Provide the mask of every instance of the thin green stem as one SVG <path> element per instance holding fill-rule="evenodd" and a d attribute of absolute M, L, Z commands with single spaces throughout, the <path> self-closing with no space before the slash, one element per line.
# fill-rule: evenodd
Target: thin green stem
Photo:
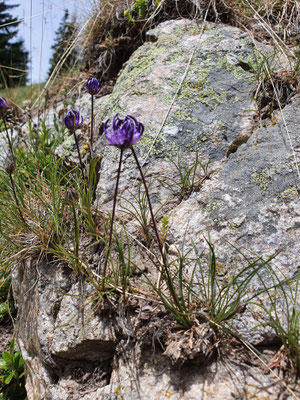
<path fill-rule="evenodd" d="M 1 111 L 1 117 L 3 121 L 5 128 L 7 138 L 9 146 L 12 159 L 12 160 L 15 166 L 16 164 L 15 157 L 11 140 L 9 136 L 8 130 L 5 117 L 2 108 Z"/>
<path fill-rule="evenodd" d="M 153 212 L 150 198 L 145 178 L 141 167 L 134 149 L 135 148 L 131 147 L 132 153 L 134 157 L 136 163 L 139 170 L 144 187 L 148 202 L 151 217 L 155 234 L 159 248 L 160 253 L 163 261 L 164 270 L 167 278 L 169 290 L 172 297 L 179 311 L 183 310 L 182 309 L 177 295 L 176 294 L 168 268 L 168 264 L 165 253 L 163 250 L 163 248 L 158 231 L 155 219 Z"/>
<path fill-rule="evenodd" d="M 93 157 L 93 153 L 94 129 L 94 95 L 91 95 L 91 121 L 90 140 L 90 149 L 89 168 L 89 186 L 90 186 L 92 178 Z"/>
<path fill-rule="evenodd" d="M 94 137 L 93 139 L 94 133 L 94 95 L 91 95 L 91 123 L 90 140 L 90 164 L 93 157 L 93 143 Z"/>
<path fill-rule="evenodd" d="M 84 168 L 82 160 L 80 151 L 78 142 L 77 137 L 75 131 L 73 131 L 74 136 L 77 149 L 80 165 L 82 176 L 83 181 L 85 182 L 85 175 Z"/>
<path fill-rule="evenodd" d="M 79 272 L 78 264 L 79 254 L 79 233 L 77 219 L 76 212 L 74 204 L 72 204 L 73 215 L 74 219 L 74 227 L 75 233 L 74 231 L 75 241 L 75 251 L 76 263 L 76 267 L 77 271 L 75 272 Z"/>
<path fill-rule="evenodd" d="M 104 264 L 103 271 L 103 283 L 102 288 L 104 291 L 104 284 L 105 280 L 104 279 L 106 275 L 107 264 L 108 262 L 108 258 L 111 246 L 112 240 L 113 229 L 115 213 L 117 198 L 119 183 L 121 171 L 122 162 L 124 149 L 122 147 L 120 150 L 120 156 L 118 169 L 117 176 L 116 184 L 113 202 L 113 208 L 111 218 L 109 241 L 106 251 Z"/>
<path fill-rule="evenodd" d="M 72 203 L 73 216 L 74 220 L 74 226 L 75 234 L 74 232 L 75 242 L 75 254 L 76 270 L 75 272 L 79 274 L 82 270 L 79 261 L 79 228 L 77 220 L 76 212 L 74 204 Z M 83 281 L 82 274 L 80 274 L 79 279 L 79 288 L 81 299 L 81 311 L 82 323 L 84 326 L 84 319 L 83 298 Z"/>

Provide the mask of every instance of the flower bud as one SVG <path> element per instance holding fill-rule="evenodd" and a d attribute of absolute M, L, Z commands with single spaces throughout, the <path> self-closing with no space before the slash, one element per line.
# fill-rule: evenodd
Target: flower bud
<path fill-rule="evenodd" d="M 97 78 L 93 77 L 89 77 L 86 83 L 87 92 L 88 91 L 91 95 L 95 95 L 100 92 L 101 86 L 101 85 Z"/>
<path fill-rule="evenodd" d="M 7 106 L 7 101 L 4 97 L 0 97 L 0 109 L 6 108 Z"/>
<path fill-rule="evenodd" d="M 68 204 L 73 205 L 78 201 L 79 197 L 79 196 L 76 190 L 72 189 L 67 189 L 65 197 L 65 200 Z"/>
<path fill-rule="evenodd" d="M 75 110 L 70 110 L 66 115 L 64 120 L 65 122 L 66 127 L 72 132 L 75 132 L 76 129 L 80 128 L 83 122 L 83 118 L 80 114 L 80 112 Z"/>
<path fill-rule="evenodd" d="M 118 116 L 118 114 L 116 114 L 113 119 L 111 126 L 108 128 L 109 119 L 105 121 L 104 126 L 104 131 L 106 138 L 110 144 L 124 149 L 130 147 L 134 144 L 139 141 L 142 135 L 145 127 L 132 116 L 128 115 L 121 119 Z"/>
<path fill-rule="evenodd" d="M 15 169 L 15 165 L 14 162 L 10 162 L 5 169 L 8 174 L 11 175 L 12 175 Z"/>

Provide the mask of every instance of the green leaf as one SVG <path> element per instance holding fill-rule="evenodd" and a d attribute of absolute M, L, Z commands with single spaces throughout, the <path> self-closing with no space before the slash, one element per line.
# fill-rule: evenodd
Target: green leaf
<path fill-rule="evenodd" d="M 10 352 L 11 356 L 13 356 L 14 350 L 14 340 L 13 338 L 10 344 Z"/>
<path fill-rule="evenodd" d="M 16 354 L 15 352 L 13 364 L 14 365 L 14 369 L 17 370 L 18 370 L 19 366 L 20 357 L 21 357 L 20 351 L 19 350 Z"/>
<path fill-rule="evenodd" d="M 2 368 L 3 369 L 7 367 L 7 363 L 4 359 L 0 359 L 0 370 Z"/>
<path fill-rule="evenodd" d="M 9 376 L 5 379 L 5 383 L 6 385 L 10 384 L 11 381 L 14 376 L 14 374 L 12 371 Z"/>
<path fill-rule="evenodd" d="M 11 359 L 10 353 L 6 352 L 8 351 L 3 351 L 2 356 L 3 360 L 4 360 L 9 363 L 10 363 Z"/>
<path fill-rule="evenodd" d="M 24 360 L 21 354 L 21 357 L 19 361 L 19 368 L 22 368 L 24 365 Z"/>
<path fill-rule="evenodd" d="M 5 303 L 0 303 L 0 316 L 2 316 L 6 314 L 7 314 L 9 309 L 7 304 Z"/>

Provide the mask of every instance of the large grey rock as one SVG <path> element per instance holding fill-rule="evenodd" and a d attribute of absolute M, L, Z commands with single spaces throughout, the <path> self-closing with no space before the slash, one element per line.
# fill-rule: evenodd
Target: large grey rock
<path fill-rule="evenodd" d="M 254 88 L 254 76 L 241 67 L 253 54 L 253 45 L 250 39 L 238 29 L 219 25 L 209 25 L 202 33 L 201 26 L 187 20 L 165 22 L 147 34 L 151 41 L 146 43 L 134 53 L 117 82 L 113 92 L 100 106 L 98 112 L 98 120 L 102 121 L 112 117 L 117 113 L 124 115 L 128 113 L 136 116 L 145 126 L 144 138 L 137 147 L 142 161 L 147 165 L 153 177 L 163 176 L 171 165 L 165 162 L 166 158 L 176 154 L 178 150 L 191 151 L 199 150 L 203 161 L 210 159 L 216 162 L 225 158 L 227 152 L 237 144 L 247 140 L 253 129 L 254 104 L 251 99 L 251 94 Z M 107 155 L 103 161 L 103 168 L 99 185 L 99 192 L 102 203 L 112 197 L 114 182 L 111 178 L 117 167 L 118 150 L 108 148 Z M 132 161 L 132 156 L 125 159 L 124 169 L 127 178 L 135 178 L 137 173 Z M 101 151 L 102 141 L 97 148 Z"/>
<path fill-rule="evenodd" d="M 13 282 L 14 295 L 18 303 L 18 321 L 16 332 L 25 363 L 26 379 L 26 386 L 29 399 L 68 399 L 71 391 L 77 391 L 76 398 L 81 399 L 80 393 L 86 390 L 88 384 L 81 387 L 75 382 L 85 375 L 89 376 L 98 371 L 100 376 L 94 379 L 97 383 L 106 382 L 106 370 L 110 371 L 110 366 L 116 345 L 116 339 L 112 321 L 108 318 L 97 316 L 95 304 L 91 295 L 95 293 L 87 282 L 82 282 L 82 287 L 70 269 L 56 263 L 50 266 L 46 259 L 42 259 L 19 264 L 14 273 Z M 59 385 L 55 384 L 59 378 Z"/>
<path fill-rule="evenodd" d="M 299 217 L 300 210 L 298 189 L 299 179 L 292 150 L 281 115 L 277 114 L 274 126 L 271 122 L 267 127 L 255 130 L 250 139 L 225 161 L 211 180 L 205 182 L 200 192 L 192 195 L 187 201 L 183 202 L 171 212 L 171 227 L 173 239 L 177 245 L 184 242 L 186 251 L 196 242 L 199 253 L 208 246 L 203 238 L 209 236 L 215 246 L 218 262 L 222 267 L 222 272 L 231 277 L 243 262 L 243 258 L 236 248 L 252 260 L 259 256 L 266 260 L 276 254 L 270 264 L 281 278 L 288 277 L 295 285 L 299 262 L 300 246 Z M 253 344 L 263 342 L 272 333 L 265 328 L 263 330 L 260 325 L 262 321 L 246 312 L 237 322 L 239 332 L 244 334 Z M 299 122 L 297 110 L 300 104 L 299 97 L 284 109 L 283 113 L 294 149 L 298 149 L 299 137 L 296 127 Z M 262 286 L 256 281 L 252 290 L 259 290 Z M 265 283 L 272 286 L 270 278 Z"/>
<path fill-rule="evenodd" d="M 169 214 L 169 237 L 170 253 L 183 244 L 186 251 L 193 250 L 193 244 L 205 255 L 207 248 L 204 238 L 209 236 L 214 244 L 219 265 L 226 277 L 240 269 L 244 259 L 228 242 L 237 247 L 251 259 L 257 254 L 265 259 L 281 250 L 273 262 L 291 281 L 297 269 L 299 256 L 299 226 L 298 177 L 290 144 L 280 113 L 264 127 L 257 128 L 252 94 L 255 86 L 254 77 L 245 67 L 253 55 L 254 45 L 247 35 L 236 28 L 208 23 L 206 29 L 190 20 L 167 21 L 148 33 L 148 41 L 134 53 L 121 73 L 113 93 L 96 102 L 97 124 L 117 113 L 133 115 L 145 125 L 145 134 L 136 149 L 148 172 L 148 179 L 152 181 L 151 196 L 156 210 L 166 202 L 158 217 Z M 165 354 L 158 350 L 141 349 L 134 341 L 134 335 L 140 335 L 131 326 L 140 326 L 136 313 L 113 315 L 95 312 L 94 303 L 86 301 L 96 297 L 93 288 L 84 281 L 82 287 L 79 279 L 66 266 L 48 262 L 43 258 L 39 264 L 34 260 L 18 267 L 14 277 L 14 290 L 19 309 L 17 332 L 26 367 L 28 396 L 29 400 L 53 399 L 57 400 L 136 399 L 201 399 L 238 398 L 277 399 L 282 389 L 270 375 L 263 375 L 260 366 L 249 367 L 244 359 L 239 362 L 238 351 L 224 360 L 183 364 L 180 368 L 166 355 L 176 354 L 176 342 L 168 344 Z M 194 159 L 196 149 L 204 165 L 210 159 L 207 175 L 200 188 L 179 200 L 172 190 L 161 184 L 162 176 L 176 179 L 176 170 L 169 159 L 179 152 L 187 165 Z M 95 145 L 97 154 L 103 153 L 103 157 L 97 194 L 100 208 L 105 212 L 111 210 L 119 154 L 119 150 L 105 145 L 102 137 L 98 137 Z M 267 344 L 274 339 L 274 331 L 259 326 L 254 310 L 248 309 L 234 319 L 234 328 L 252 344 Z M 140 183 L 132 156 L 128 150 L 125 154 L 119 193 L 125 197 L 135 193 Z M 286 106 L 283 113 L 295 153 L 299 152 L 298 120 L 299 98 L 295 98 L 294 102 Z M 130 234 L 137 236 L 136 221 L 123 213 L 119 206 L 118 214 L 122 215 Z M 187 348 L 197 340 L 203 341 L 197 330 L 182 334 Z M 141 269 L 152 266 L 143 258 L 145 250 L 138 248 L 135 261 Z M 251 290 L 258 290 L 261 282 L 254 282 Z M 83 97 L 83 108 L 88 107 L 88 97 Z M 83 301 L 89 303 L 82 309 Z M 155 341 L 156 330 L 151 340 Z"/>

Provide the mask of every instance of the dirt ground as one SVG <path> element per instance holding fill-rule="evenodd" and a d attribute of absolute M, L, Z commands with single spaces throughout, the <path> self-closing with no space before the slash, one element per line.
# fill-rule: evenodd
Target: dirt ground
<path fill-rule="evenodd" d="M 0 353 L 1 355 L 3 351 L 5 351 L 9 350 L 9 345 L 13 335 L 13 325 L 11 321 L 7 319 L 6 319 L 2 321 L 0 319 Z"/>

